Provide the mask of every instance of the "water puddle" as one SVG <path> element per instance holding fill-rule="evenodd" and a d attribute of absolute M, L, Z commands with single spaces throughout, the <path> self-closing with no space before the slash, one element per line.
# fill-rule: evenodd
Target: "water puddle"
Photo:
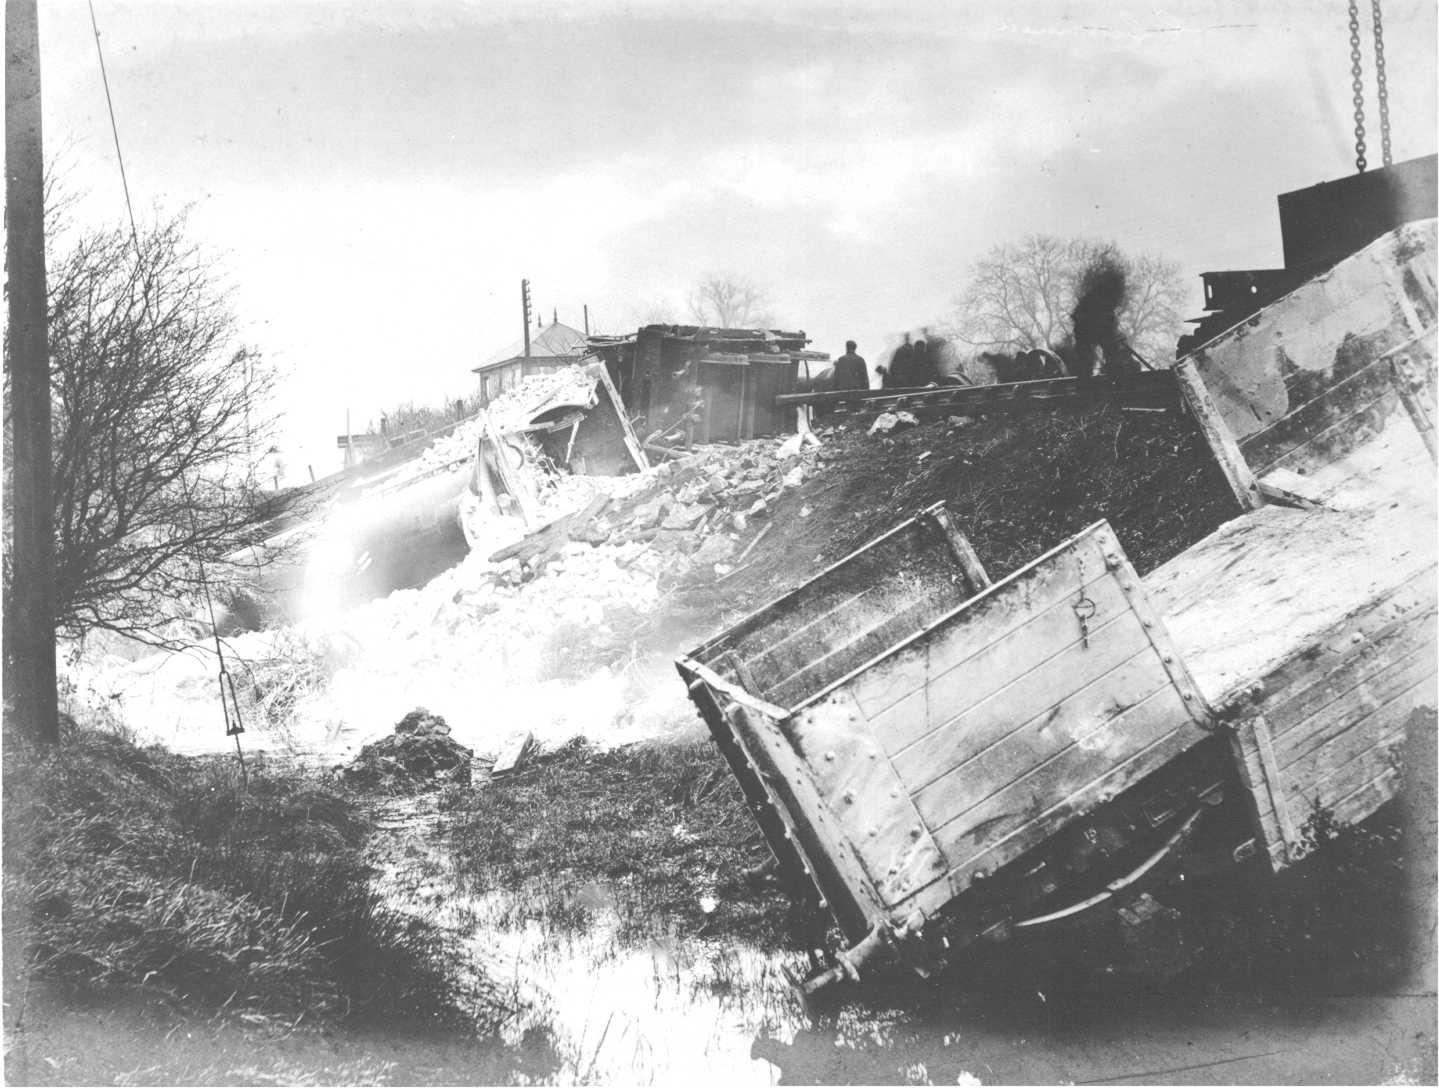
<path fill-rule="evenodd" d="M 462 939 L 473 966 L 479 967 L 518 1016 L 505 1026 L 505 1040 L 518 1047 L 547 1037 L 558 1059 L 555 1083 L 681 1083 L 692 1086 L 771 1085 L 778 1079 L 776 1067 L 752 1053 L 757 1041 L 791 1038 L 806 1022 L 783 971 L 803 963 L 803 956 L 765 952 L 744 943 L 664 931 L 639 938 L 611 893 L 597 883 L 576 892 L 578 920 L 566 921 L 563 908 L 545 907 L 546 892 L 494 890 L 472 895 L 459 887 L 445 846 L 446 816 L 425 811 L 424 802 L 398 801 L 390 805 L 382 822 L 392 840 L 377 881 L 393 907 L 429 919 Z"/>

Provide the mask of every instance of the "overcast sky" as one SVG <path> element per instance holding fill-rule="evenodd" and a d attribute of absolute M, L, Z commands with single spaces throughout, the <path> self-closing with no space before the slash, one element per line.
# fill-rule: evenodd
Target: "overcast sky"
<path fill-rule="evenodd" d="M 783 326 L 808 330 L 815 348 L 838 355 L 850 336 L 875 360 L 887 337 L 945 318 L 971 264 L 991 245 L 1035 232 L 1102 237 L 1178 260 L 1197 288 L 1201 270 L 1282 265 L 1275 195 L 1354 172 L 1347 23 L 1339 0 L 1045 3 L 635 2 L 614 3 L 318 2 L 94 0 L 136 212 L 191 210 L 192 234 L 220 254 L 247 338 L 290 371 L 286 397 L 292 475 L 333 470 L 347 407 L 358 426 L 387 404 L 471 393 L 471 368 L 520 335 L 518 279 L 528 276 L 538 308 L 578 327 L 588 302 L 594 329 L 618 333 L 669 300 L 679 312 L 687 287 L 708 270 L 734 270 L 763 285 Z M 87 220 L 120 220 L 124 207 L 88 13 L 84 0 L 44 0 L 41 13 L 46 145 Z M 1385 42 L 1396 160 L 1435 151 L 1435 6 L 1432 0 L 1385 0 Z M 1372 163 L 1379 159 L 1367 1 L 1363 4 Z"/>

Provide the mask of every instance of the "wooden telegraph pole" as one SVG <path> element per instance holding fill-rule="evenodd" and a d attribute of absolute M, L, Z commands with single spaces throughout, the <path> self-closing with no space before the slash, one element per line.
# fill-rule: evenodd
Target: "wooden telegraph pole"
<path fill-rule="evenodd" d="M 10 496 L 13 528 L 11 578 L 4 605 L 5 724 L 48 746 L 58 742 L 54 608 L 55 594 L 50 387 L 46 323 L 47 297 L 44 244 L 44 192 L 37 0 L 6 0 L 5 116 L 7 265 L 10 390 L 13 438 Z"/>
<path fill-rule="evenodd" d="M 522 279 L 521 284 L 522 305 L 524 328 L 524 358 L 529 359 L 531 350 L 530 339 L 531 304 L 529 279 Z"/>

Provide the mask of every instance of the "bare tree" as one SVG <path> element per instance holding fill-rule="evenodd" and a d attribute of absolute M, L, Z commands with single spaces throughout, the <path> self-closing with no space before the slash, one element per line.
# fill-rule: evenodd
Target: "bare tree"
<path fill-rule="evenodd" d="M 773 325 L 770 302 L 764 290 L 748 278 L 728 273 L 707 274 L 688 294 L 687 301 L 692 320 L 697 324 L 722 328 L 764 328 Z"/>
<path fill-rule="evenodd" d="M 268 397 L 276 376 L 261 357 L 236 343 L 232 313 L 207 258 L 185 240 L 183 218 L 161 223 L 139 238 L 139 257 L 128 230 L 86 232 L 50 270 L 49 318 L 54 440 L 57 627 L 68 636 L 101 628 L 159 642 L 163 623 L 189 613 L 200 585 L 200 561 L 217 559 L 241 545 L 270 508 L 255 482 L 254 462 L 268 447 Z"/>
<path fill-rule="evenodd" d="M 1177 263 L 1151 255 L 1125 256 L 1114 243 L 1032 234 L 1018 242 L 996 245 L 976 263 L 956 304 L 951 330 L 956 339 L 982 349 L 1012 353 L 1038 349 L 1056 350 L 1073 338 L 1072 316 L 1083 271 L 1099 260 L 1111 260 L 1123 271 L 1127 290 L 1119 318 L 1119 330 L 1138 353 L 1157 363 L 1171 358 L 1182 327 L 1185 290 Z"/>

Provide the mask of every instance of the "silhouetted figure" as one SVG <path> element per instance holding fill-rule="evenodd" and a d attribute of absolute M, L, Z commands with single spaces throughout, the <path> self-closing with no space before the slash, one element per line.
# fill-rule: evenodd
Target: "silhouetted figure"
<path fill-rule="evenodd" d="M 926 341 L 921 339 L 914 342 L 910 363 L 910 386 L 921 387 L 937 384 L 939 377 L 937 365 L 930 352 Z"/>
<path fill-rule="evenodd" d="M 906 333 L 904 341 L 893 353 L 883 385 L 885 389 L 911 387 L 913 348 Z"/>
<path fill-rule="evenodd" d="M 857 345 L 855 341 L 849 339 L 846 343 L 846 353 L 835 362 L 831 389 L 836 390 L 868 390 L 870 385 L 867 363 L 856 351 Z"/>
<path fill-rule="evenodd" d="M 1091 381 L 1103 353 L 1105 375 L 1110 378 L 1131 375 L 1139 371 L 1139 366 L 1119 330 L 1118 319 L 1126 300 L 1126 279 L 1122 266 L 1110 256 L 1104 255 L 1091 262 L 1082 275 L 1077 302 L 1071 316 L 1074 334 L 1075 373 L 1080 382 Z"/>

